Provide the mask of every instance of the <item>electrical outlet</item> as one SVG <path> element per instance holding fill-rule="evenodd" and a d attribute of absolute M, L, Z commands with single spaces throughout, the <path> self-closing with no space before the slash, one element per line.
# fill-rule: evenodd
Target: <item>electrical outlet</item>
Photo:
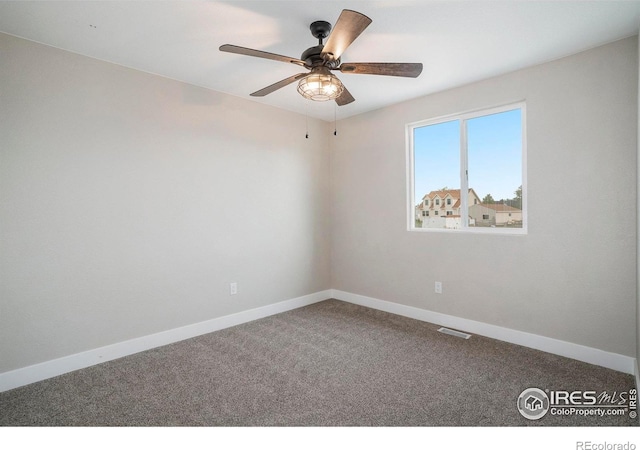
<path fill-rule="evenodd" d="M 238 286 L 237 282 L 231 282 L 230 285 L 230 295 L 236 295 L 238 292 Z"/>
<path fill-rule="evenodd" d="M 440 294 L 442 294 L 442 283 L 438 281 L 436 281 L 435 284 L 435 293 Z"/>

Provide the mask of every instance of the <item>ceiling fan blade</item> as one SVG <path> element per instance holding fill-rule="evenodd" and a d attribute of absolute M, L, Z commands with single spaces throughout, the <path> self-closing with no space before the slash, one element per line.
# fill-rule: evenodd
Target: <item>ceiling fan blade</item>
<path fill-rule="evenodd" d="M 273 84 L 260 90 L 250 94 L 251 96 L 256 97 L 262 97 L 267 95 L 296 81 L 306 77 L 310 74 L 308 73 L 302 73 L 292 76 L 280 81 Z"/>
<path fill-rule="evenodd" d="M 369 26 L 372 21 L 369 17 L 355 11 L 345 9 L 343 10 L 325 44 L 321 56 L 327 60 L 334 60 L 338 59 L 350 44 Z"/>
<path fill-rule="evenodd" d="M 344 63 L 340 65 L 339 70 L 343 73 L 368 74 L 391 76 L 409 77 L 416 78 L 421 74 L 423 67 L 422 63 Z"/>
<path fill-rule="evenodd" d="M 263 58 L 278 61 L 292 63 L 298 65 L 304 66 L 305 65 L 304 61 L 294 58 L 276 54 L 253 49 L 227 44 L 225 44 L 219 47 L 220 51 L 255 57 Z"/>
<path fill-rule="evenodd" d="M 344 89 L 340 96 L 335 99 L 336 102 L 338 106 L 343 106 L 347 104 L 351 103 L 355 101 L 355 99 L 343 84 Z"/>

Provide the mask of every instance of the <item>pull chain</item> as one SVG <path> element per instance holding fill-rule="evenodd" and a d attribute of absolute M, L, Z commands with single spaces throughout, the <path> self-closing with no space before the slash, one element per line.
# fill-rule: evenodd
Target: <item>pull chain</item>
<path fill-rule="evenodd" d="M 308 139 L 309 137 L 308 118 L 308 104 L 309 103 L 305 102 L 305 113 L 306 129 L 306 133 L 305 138 Z"/>
<path fill-rule="evenodd" d="M 334 136 L 337 136 L 337 111 L 337 107 L 335 103 L 334 104 Z"/>

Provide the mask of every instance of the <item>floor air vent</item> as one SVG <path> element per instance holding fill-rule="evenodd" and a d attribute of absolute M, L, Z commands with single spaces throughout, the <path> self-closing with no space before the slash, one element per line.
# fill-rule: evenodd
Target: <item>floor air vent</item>
<path fill-rule="evenodd" d="M 436 331 L 438 331 L 442 333 L 462 338 L 467 339 L 468 339 L 472 336 L 469 334 L 454 330 L 442 327 L 441 328 Z"/>

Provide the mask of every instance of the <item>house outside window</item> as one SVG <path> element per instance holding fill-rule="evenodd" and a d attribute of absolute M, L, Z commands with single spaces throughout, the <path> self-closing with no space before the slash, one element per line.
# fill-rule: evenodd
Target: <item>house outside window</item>
<path fill-rule="evenodd" d="M 417 208 L 410 206 L 408 212 L 409 231 L 422 231 L 443 230 L 514 234 L 526 234 L 527 217 L 526 200 L 526 116 L 524 102 L 510 105 L 419 122 L 407 125 L 408 190 L 409 205 L 420 204 Z M 422 216 L 420 209 L 435 212 L 417 225 L 413 218 Z M 441 216 L 434 206 L 439 206 L 441 198 L 446 206 L 446 212 Z M 453 189 L 439 186 L 456 186 Z"/>

